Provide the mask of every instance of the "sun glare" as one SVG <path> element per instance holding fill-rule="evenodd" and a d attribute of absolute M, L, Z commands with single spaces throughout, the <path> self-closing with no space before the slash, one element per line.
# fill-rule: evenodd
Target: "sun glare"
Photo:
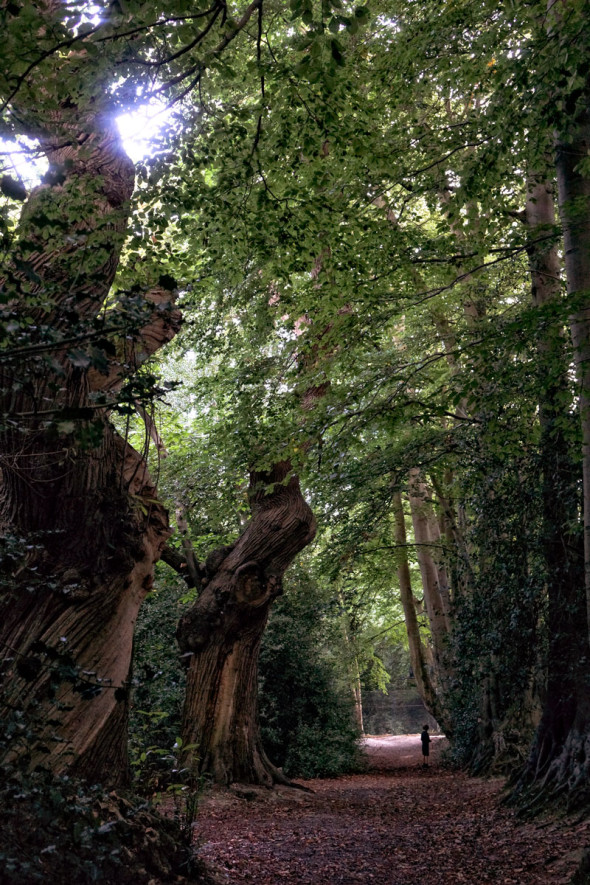
<path fill-rule="evenodd" d="M 169 119 L 170 109 L 166 106 L 152 102 L 117 116 L 116 121 L 123 143 L 126 152 L 133 161 L 137 162 L 154 155 L 157 151 L 157 141 Z"/>
<path fill-rule="evenodd" d="M 0 174 L 9 176 L 17 180 L 28 190 L 39 184 L 48 167 L 47 160 L 38 147 L 32 140 L 20 138 L 19 142 L 4 140 L 0 140 Z"/>
<path fill-rule="evenodd" d="M 156 154 L 159 148 L 158 140 L 170 118 L 169 108 L 153 102 L 117 116 L 116 121 L 125 150 L 134 163 L 138 162 Z M 18 182 L 28 191 L 40 184 L 48 168 L 48 162 L 36 141 L 21 137 L 16 141 L 0 139 L 0 176 L 8 176 Z"/>

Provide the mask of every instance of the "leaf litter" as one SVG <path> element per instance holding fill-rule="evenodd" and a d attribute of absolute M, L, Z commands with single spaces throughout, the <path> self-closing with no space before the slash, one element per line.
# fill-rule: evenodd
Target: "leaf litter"
<path fill-rule="evenodd" d="M 579 864 L 583 849 L 590 843 L 590 822 L 553 816 L 528 820 L 519 818 L 514 810 L 500 804 L 504 782 L 501 778 L 472 778 L 439 765 L 443 739 L 434 740 L 430 768 L 422 769 L 418 735 L 370 738 L 364 743 L 369 767 L 365 773 L 326 780 L 298 781 L 313 793 L 282 787 L 270 789 L 233 785 L 229 790 L 211 789 L 204 798 L 194 831 L 199 857 L 215 869 L 219 882 L 264 885 L 352 885 L 363 882 L 379 885 L 566 885 Z"/>

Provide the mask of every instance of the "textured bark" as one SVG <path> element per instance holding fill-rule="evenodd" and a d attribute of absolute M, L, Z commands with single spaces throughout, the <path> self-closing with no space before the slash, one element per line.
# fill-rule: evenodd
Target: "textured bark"
<path fill-rule="evenodd" d="M 27 741 L 10 744 L 7 755 L 44 763 L 55 771 L 72 770 L 91 779 L 121 784 L 127 777 L 127 700 L 133 629 L 139 605 L 151 586 L 153 569 L 169 534 L 166 510 L 159 504 L 142 456 L 118 436 L 108 419 L 108 399 L 148 356 L 175 334 L 180 315 L 170 307 L 171 293 L 159 285 L 145 297 L 138 322 L 109 331 L 109 320 L 120 316 L 115 310 L 104 321 L 99 319 L 116 271 L 125 234 L 135 170 L 122 148 L 116 127 L 106 113 L 104 84 L 96 83 L 94 95 L 90 84 L 83 108 L 72 98 L 46 112 L 26 105 L 27 88 L 12 99 L 20 119 L 37 135 L 50 164 L 46 183 L 35 189 L 24 206 L 16 244 L 2 282 L 14 314 L 33 318 L 25 345 L 4 352 L 0 368 L 0 408 L 9 418 L 1 432 L 0 524 L 7 552 L 15 543 L 23 556 L 4 560 L 0 595 L 0 717 L 20 717 L 27 727 Z M 57 59 L 51 55 L 30 74 L 38 90 L 70 82 L 75 90 L 84 79 L 85 56 L 82 50 Z M 84 348 L 99 337 L 111 357 L 109 367 L 98 373 L 70 355 L 73 347 Z M 38 6 L 40 35 L 46 16 L 53 17 L 51 40 L 58 32 L 60 3 Z"/>
<path fill-rule="evenodd" d="M 453 600 L 455 604 L 459 598 L 464 598 L 471 593 L 475 582 L 472 551 L 469 546 L 464 529 L 461 524 L 461 519 L 451 495 L 449 491 L 453 484 L 453 471 L 447 470 L 444 477 L 444 485 L 434 477 L 431 478 L 441 512 L 441 523 L 439 527 L 440 533 L 444 536 L 447 548 L 455 553 L 455 557 L 451 559 L 451 568 L 453 595 Z"/>
<path fill-rule="evenodd" d="M 590 769 L 590 657 L 588 643 L 590 575 L 590 309 L 587 305 L 590 292 L 590 180 L 580 175 L 575 167 L 590 152 L 590 112 L 584 111 L 573 135 L 557 140 L 556 161 L 559 205 L 564 241 L 564 253 L 568 295 L 578 299 L 578 308 L 571 318 L 570 325 L 578 376 L 583 446 L 582 452 L 584 551 L 581 556 L 569 529 L 577 517 L 576 476 L 569 462 L 567 446 L 560 423 L 563 418 L 563 377 L 556 376 L 555 363 L 563 346 L 556 331 L 539 344 L 540 369 L 549 372 L 552 379 L 540 408 L 543 437 L 544 524 L 548 573 L 548 617 L 549 639 L 547 670 L 547 687 L 542 716 L 530 758 L 516 785 L 515 798 L 524 793 L 528 801 L 542 803 L 555 796 L 563 798 L 568 804 L 588 804 Z M 538 305 L 556 297 L 555 291 L 547 287 L 552 273 L 542 266 L 537 274 L 535 264 L 543 259 L 529 252 L 533 271 L 533 297 Z M 548 197 L 541 194 L 533 210 L 527 206 L 528 219 L 539 224 L 549 224 L 553 213 Z"/>
<path fill-rule="evenodd" d="M 579 300 L 578 309 L 571 317 L 570 324 L 580 393 L 579 400 L 583 442 L 582 456 L 583 478 L 584 546 L 584 566 L 588 631 L 590 635 L 590 303 L 590 178 L 581 174 L 576 167 L 590 154 L 590 111 L 586 109 L 578 123 L 574 138 L 558 140 L 556 161 L 560 215 L 563 229 L 564 255 L 568 294 Z M 590 93 L 586 98 L 586 105 L 590 97 Z"/>
<path fill-rule="evenodd" d="M 251 473 L 250 484 L 252 519 L 235 545 L 215 551 L 205 565 L 205 586 L 190 612 L 181 619 L 177 635 L 181 650 L 189 662 L 182 735 L 187 752 L 185 761 L 210 774 L 220 783 L 241 782 L 268 785 L 286 780 L 269 761 L 261 745 L 257 713 L 257 669 L 260 644 L 272 602 L 282 591 L 282 576 L 293 559 L 315 536 L 315 519 L 302 496 L 297 478 L 291 474 L 291 465 L 286 461 L 274 466 L 269 473 Z"/>
<path fill-rule="evenodd" d="M 418 561 L 421 575 L 425 606 L 428 616 L 436 666 L 440 673 L 444 673 L 444 660 L 450 625 L 450 609 L 447 586 L 441 586 L 440 572 L 432 552 L 432 545 L 440 542 L 440 533 L 433 538 L 430 532 L 434 524 L 428 510 L 428 488 L 422 480 L 418 469 L 411 469 L 409 481 L 409 499 Z"/>
<path fill-rule="evenodd" d="M 42 762 L 57 772 L 70 769 L 92 780 L 127 781 L 127 721 L 128 683 L 134 626 L 140 603 L 152 586 L 153 566 L 169 534 L 165 510 L 154 502 L 155 490 L 138 455 L 121 440 L 116 440 L 117 458 L 113 455 L 113 466 L 123 462 L 124 492 L 95 486 L 92 498 L 99 514 L 94 520 L 95 545 L 86 547 L 88 555 L 82 563 L 74 543 L 69 557 L 65 539 L 57 548 L 43 543 L 43 582 L 31 592 L 26 581 L 14 581 L 12 592 L 5 593 L 0 603 L 1 621 L 0 640 L 3 646 L 1 710 L 5 719 L 18 710 L 29 711 L 33 737 L 24 749 L 32 765 Z M 128 495 L 146 501 L 144 513 L 130 510 Z M 87 515 L 76 509 L 73 514 L 83 518 Z M 31 581 L 29 568 L 24 573 Z"/>

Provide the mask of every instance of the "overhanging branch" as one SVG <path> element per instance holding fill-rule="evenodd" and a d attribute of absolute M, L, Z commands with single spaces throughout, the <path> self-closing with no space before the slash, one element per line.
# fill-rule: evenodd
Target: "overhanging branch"
<path fill-rule="evenodd" d="M 175 293 L 162 286 L 156 286 L 145 295 L 145 300 L 154 306 L 148 322 L 137 333 L 132 340 L 121 338 L 117 343 L 117 355 L 113 360 L 109 371 L 106 375 L 93 368 L 88 370 L 88 377 L 91 390 L 96 391 L 112 392 L 122 385 L 126 379 L 131 375 L 155 353 L 175 336 L 180 328 L 182 320 L 181 311 L 174 307 Z"/>

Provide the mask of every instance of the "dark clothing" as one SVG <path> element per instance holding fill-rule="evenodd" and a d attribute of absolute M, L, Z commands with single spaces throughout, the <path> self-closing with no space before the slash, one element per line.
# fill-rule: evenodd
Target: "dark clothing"
<path fill-rule="evenodd" d="M 429 750 L 430 736 L 427 730 L 423 730 L 420 737 L 421 737 L 422 747 L 422 752 L 423 756 L 428 757 L 429 755 Z"/>

